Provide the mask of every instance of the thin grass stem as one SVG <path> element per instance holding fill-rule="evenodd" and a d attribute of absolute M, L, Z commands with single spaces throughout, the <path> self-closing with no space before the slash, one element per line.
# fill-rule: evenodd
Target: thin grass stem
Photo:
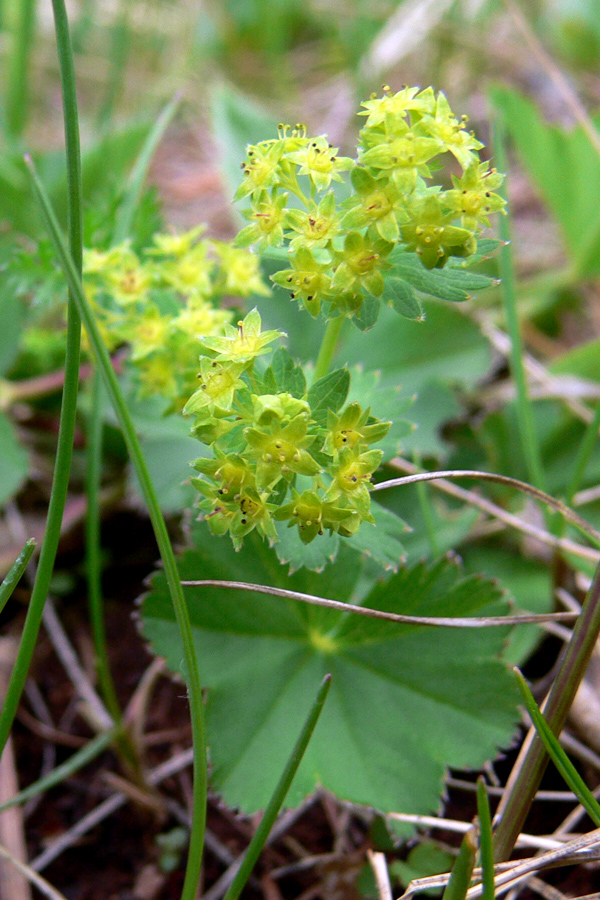
<path fill-rule="evenodd" d="M 421 472 L 381 482 L 373 486 L 372 492 L 424 481 L 433 481 L 446 479 L 473 478 L 507 485 L 539 501 L 560 514 L 579 529 L 596 547 L 600 547 L 600 532 L 565 504 L 539 489 L 527 483 L 511 477 L 491 472 L 475 470 L 443 470 Z"/>
<path fill-rule="evenodd" d="M 510 366 L 516 389 L 516 412 L 522 447 L 530 480 L 537 487 L 542 490 L 546 489 L 546 478 L 542 462 L 540 447 L 532 410 L 523 363 L 523 348 L 520 333 L 517 308 L 515 274 L 511 248 L 510 217 L 507 205 L 507 215 L 500 218 L 499 228 L 500 236 L 503 242 L 499 255 L 499 263 L 502 286 L 501 291 L 506 322 L 511 343 Z M 496 114 L 493 125 L 494 143 L 496 162 L 500 171 L 507 171 L 506 140 L 504 124 L 500 114 Z"/>
<path fill-rule="evenodd" d="M 45 530 L 36 577 L 22 634 L 19 649 L 7 690 L 0 718 L 0 755 L 3 750 L 9 735 L 32 658 L 56 557 L 69 480 L 76 415 L 79 373 L 81 322 L 71 291 L 68 302 L 66 344 L 65 375 L 54 472 Z M 62 85 L 67 166 L 69 237 L 69 249 L 64 248 L 76 280 L 80 278 L 82 254 L 82 211 L 81 168 L 78 119 L 73 62 L 67 18 L 63 0 L 53 0 L 57 43 Z"/>

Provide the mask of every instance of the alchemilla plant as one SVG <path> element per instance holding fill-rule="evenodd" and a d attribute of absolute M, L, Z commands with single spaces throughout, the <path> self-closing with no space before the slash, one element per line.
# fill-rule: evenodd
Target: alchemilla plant
<path fill-rule="evenodd" d="M 359 137 L 356 158 L 345 157 L 322 136 L 310 137 L 303 126 L 279 126 L 279 136 L 248 147 L 236 200 L 247 199 L 251 205 L 242 212 L 250 223 L 239 232 L 233 246 L 279 255 L 288 263 L 271 278 L 314 317 L 322 316 L 328 323 L 316 369 L 307 374 L 281 349 L 268 367 L 263 361 L 280 335 L 277 331 L 261 332 L 261 318 L 255 309 L 234 327 L 226 324 L 224 336 L 201 336 L 200 385 L 188 401 L 183 412 L 194 416 L 193 434 L 213 451 L 210 458 L 199 458 L 194 465 L 202 476 L 193 480 L 200 494 L 199 506 L 215 534 L 229 533 L 237 550 L 252 529 L 273 542 L 277 541 L 276 521 L 296 527 L 305 545 L 326 532 L 354 536 L 363 522 L 374 523 L 368 486 L 382 459 L 382 450 L 372 447 L 386 435 L 392 423 L 379 420 L 352 398 L 345 406 L 349 388 L 346 371 L 328 372 L 334 348 L 345 318 L 362 329 L 375 325 L 381 302 L 392 305 L 402 314 L 414 315 L 411 286 L 406 280 L 406 261 L 417 261 L 416 284 L 420 284 L 418 270 L 443 270 L 452 258 L 456 264 L 476 254 L 478 234 L 492 212 L 502 210 L 503 200 L 495 192 L 503 177 L 478 158 L 481 144 L 466 127 L 466 118 L 456 119 L 444 94 L 410 87 L 393 94 L 386 86 L 382 97 L 374 97 L 362 104 L 366 120 Z M 452 187 L 444 189 L 445 165 L 453 159 L 463 171 L 452 175 Z M 334 184 L 340 183 L 343 199 L 335 195 Z"/>
<path fill-rule="evenodd" d="M 128 346 L 127 363 L 139 396 L 167 398 L 167 408 L 193 417 L 192 433 L 205 447 L 195 463 L 199 510 L 215 535 L 229 534 L 237 550 L 252 530 L 274 544 L 281 539 L 281 528 L 295 528 L 303 546 L 326 534 L 347 538 L 356 536 L 363 523 L 375 524 L 370 493 L 371 481 L 385 454 L 379 445 L 393 425 L 353 397 L 348 369 L 330 370 L 336 346 L 346 319 L 363 331 L 375 326 L 382 303 L 408 318 L 424 318 L 419 296 L 425 293 L 452 300 L 465 299 L 468 289 L 487 286 L 491 279 L 465 270 L 494 244 L 479 237 L 491 214 L 502 210 L 504 202 L 496 191 L 503 177 L 478 156 L 483 146 L 452 111 L 444 94 L 408 86 L 395 93 L 385 86 L 382 96 L 365 100 L 359 113 L 364 119 L 354 158 L 343 156 L 322 136 L 308 136 L 305 126 L 279 126 L 278 136 L 248 147 L 235 200 L 247 201 L 242 213 L 249 222 L 230 243 L 205 238 L 202 225 L 180 235 L 156 233 L 148 246 L 135 253 L 129 241 L 103 250 L 84 251 L 84 287 L 109 351 Z M 271 277 L 278 302 L 285 292 L 313 317 L 327 322 L 316 366 L 302 369 L 281 345 L 282 331 L 264 330 L 256 308 L 240 317 L 243 299 L 272 293 L 260 269 L 261 255 L 281 266 Z M 26 332 L 25 341 L 39 346 L 46 307 L 42 306 L 41 324 Z M 395 439 L 402 429 L 397 401 L 393 413 Z M 56 313 L 51 313 L 51 331 L 56 329 Z"/>

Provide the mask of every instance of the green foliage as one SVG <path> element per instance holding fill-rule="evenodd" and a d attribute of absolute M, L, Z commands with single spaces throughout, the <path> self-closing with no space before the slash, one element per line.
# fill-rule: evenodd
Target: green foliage
<path fill-rule="evenodd" d="M 29 465 L 27 454 L 18 441 L 13 425 L 4 414 L 0 412 L 0 451 L 2 455 L 2 467 L 0 477 L 0 504 L 4 504 L 20 487 L 28 475 Z"/>
<path fill-rule="evenodd" d="M 559 52 L 575 66 L 593 69 L 600 59 L 600 11 L 595 0 L 554 0 L 547 5 L 544 17 L 544 22 Z"/>
<path fill-rule="evenodd" d="M 454 861 L 454 857 L 435 843 L 427 841 L 422 841 L 409 852 L 406 861 L 394 860 L 390 866 L 390 875 L 397 879 L 405 888 L 414 879 L 443 873 L 450 870 Z M 442 890 L 438 888 L 431 888 L 421 892 L 429 896 L 439 896 Z"/>
<path fill-rule="evenodd" d="M 596 200 L 600 187 L 600 159 L 598 152 L 581 126 L 569 131 L 545 122 L 534 105 L 517 92 L 509 89 L 497 89 L 492 92 L 493 103 L 503 114 L 507 130 L 514 142 L 528 171 L 558 222 L 566 243 L 574 274 L 573 280 L 592 276 L 600 272 L 600 212 Z"/>
<path fill-rule="evenodd" d="M 474 574 L 483 571 L 498 579 L 511 598 L 518 610 L 534 613 L 548 613 L 552 611 L 552 578 L 547 566 L 543 563 L 497 546 L 475 545 L 460 552 L 466 571 Z M 505 648 L 504 658 L 512 664 L 520 664 L 529 657 L 540 642 L 544 632 L 536 625 L 524 625 L 512 632 Z"/>
<path fill-rule="evenodd" d="M 425 813 L 437 807 L 445 765 L 477 766 L 510 740 L 515 719 L 517 694 L 510 675 L 500 660 L 506 629 L 464 630 L 401 626 L 247 592 L 201 588 L 185 588 L 203 682 L 209 687 L 208 722 L 214 785 L 228 803 L 249 813 L 265 806 L 305 712 L 306 697 L 326 672 L 333 673 L 332 686 L 326 707 L 287 800 L 293 806 L 319 783 L 343 798 L 385 810 Z M 355 591 L 362 590 L 360 557 L 346 548 L 320 576 L 304 570 L 290 576 L 279 566 L 273 552 L 256 539 L 236 554 L 229 543 L 210 535 L 204 525 L 193 532 L 194 549 L 182 554 L 179 567 L 183 579 L 221 578 L 247 580 L 337 599 L 356 600 Z M 360 600 L 365 606 L 415 615 L 463 615 L 500 614 L 507 608 L 497 585 L 477 577 L 464 578 L 456 564 L 443 559 L 429 568 L 420 563 L 366 589 Z M 181 646 L 162 574 L 157 574 L 142 607 L 143 631 L 157 655 L 165 656 L 174 671 L 180 672 Z"/>
<path fill-rule="evenodd" d="M 381 370 L 382 384 L 402 387 L 403 393 L 419 392 L 427 383 L 435 380 L 450 385 L 457 384 L 467 388 L 474 385 L 489 369 L 492 358 L 489 345 L 477 327 L 469 319 L 453 308 L 439 303 L 425 302 L 425 323 L 402 319 L 383 308 L 376 330 L 363 334 L 351 331 L 342 341 L 337 356 L 337 362 L 359 363 L 367 369 Z M 411 418 L 416 421 L 413 407 Z"/>

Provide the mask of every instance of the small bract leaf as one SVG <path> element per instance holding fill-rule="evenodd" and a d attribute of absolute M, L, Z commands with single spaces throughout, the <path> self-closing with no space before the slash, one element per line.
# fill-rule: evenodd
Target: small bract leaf
<path fill-rule="evenodd" d="M 350 384 L 350 374 L 345 367 L 329 373 L 314 383 L 309 390 L 308 399 L 313 418 L 320 422 L 325 423 L 328 411 L 337 412 L 343 405 L 347 397 Z"/>

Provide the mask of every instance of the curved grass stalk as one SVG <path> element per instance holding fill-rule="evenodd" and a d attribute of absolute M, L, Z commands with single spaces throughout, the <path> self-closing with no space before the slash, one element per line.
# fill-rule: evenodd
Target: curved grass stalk
<path fill-rule="evenodd" d="M 188 685 L 194 752 L 194 769 L 192 823 L 187 867 L 181 900 L 194 900 L 200 872 L 206 816 L 207 772 L 206 742 L 202 693 L 188 610 L 184 599 L 176 563 L 166 526 L 128 408 L 92 312 L 84 293 L 80 277 L 65 246 L 50 201 L 29 157 L 25 159 L 32 177 L 32 185 L 60 263 L 85 326 L 96 364 L 101 372 L 108 393 L 120 423 L 126 445 L 135 468 L 157 541 L 184 649 L 185 675 Z"/>
<path fill-rule="evenodd" d="M 467 490 L 443 478 L 432 482 L 434 487 L 472 507 L 476 508 L 521 533 L 528 535 L 545 544 L 597 564 L 600 557 L 599 551 L 566 538 L 558 537 L 509 512 L 491 501 L 472 491 Z M 386 464 L 391 468 L 397 469 L 411 475 L 419 472 L 416 466 L 404 459 L 397 457 Z"/>
<path fill-rule="evenodd" d="M 16 659 L 0 716 L 0 755 L 3 750 L 9 735 L 32 658 L 55 561 L 68 488 L 75 425 L 79 372 L 81 322 L 71 290 L 69 291 L 66 344 L 65 375 L 54 473 L 45 530 L 36 577 Z M 82 213 L 81 168 L 78 119 L 73 62 L 70 45 L 68 23 L 63 0 L 53 0 L 56 31 L 63 96 L 67 166 L 69 229 L 69 250 L 64 250 L 76 278 L 80 278 L 82 254 Z"/>
<path fill-rule="evenodd" d="M 584 534 L 595 546 L 600 548 L 600 532 L 565 504 L 543 491 L 529 484 L 505 475 L 476 470 L 442 470 L 417 473 L 378 483 L 371 488 L 373 492 L 414 483 L 444 479 L 470 478 L 504 484 L 530 496 L 560 513 Z"/>
<path fill-rule="evenodd" d="M 206 580 L 182 581 L 182 586 L 207 586 L 260 593 L 289 600 L 293 600 L 337 610 L 341 612 L 352 613 L 368 617 L 381 619 L 399 624 L 438 627 L 467 628 L 478 628 L 527 624 L 542 624 L 546 622 L 571 621 L 577 618 L 578 613 L 572 611 L 544 614 L 522 614 L 510 616 L 470 617 L 425 617 L 396 614 L 290 590 L 251 583 L 233 581 L 204 579 Z"/>

